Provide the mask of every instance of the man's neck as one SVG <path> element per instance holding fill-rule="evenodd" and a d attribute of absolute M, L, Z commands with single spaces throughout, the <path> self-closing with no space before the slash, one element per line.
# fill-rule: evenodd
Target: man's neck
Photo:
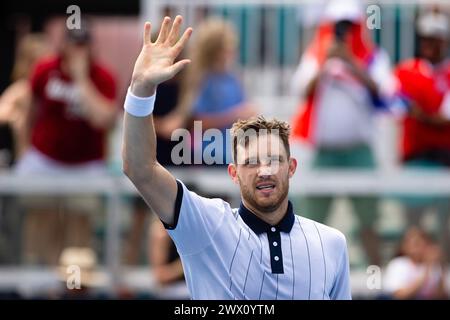
<path fill-rule="evenodd" d="M 262 220 L 272 226 L 276 225 L 282 220 L 285 215 L 287 211 L 288 205 L 288 198 L 286 197 L 282 203 L 278 208 L 271 212 L 262 212 L 256 209 L 248 203 L 243 199 L 242 199 L 244 206 L 248 209 L 255 215 Z"/>
<path fill-rule="evenodd" d="M 421 58 L 424 60 L 428 62 L 429 64 L 433 69 L 438 67 L 442 65 L 446 62 L 447 59 L 444 57 L 436 59 L 431 59 Z"/>

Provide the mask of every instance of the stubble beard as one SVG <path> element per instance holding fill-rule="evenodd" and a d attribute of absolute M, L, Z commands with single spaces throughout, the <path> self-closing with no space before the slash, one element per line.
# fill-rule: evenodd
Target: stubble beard
<path fill-rule="evenodd" d="M 254 209 L 260 212 L 267 213 L 271 213 L 278 209 L 281 205 L 288 195 L 289 187 L 289 178 L 286 179 L 286 182 L 278 184 L 276 188 L 280 188 L 281 191 L 277 197 L 270 203 L 262 205 L 257 200 L 255 196 L 255 191 L 251 192 L 248 187 L 244 185 L 238 177 L 240 183 L 241 189 L 241 195 L 244 200 Z M 255 186 L 251 185 L 252 189 Z"/>

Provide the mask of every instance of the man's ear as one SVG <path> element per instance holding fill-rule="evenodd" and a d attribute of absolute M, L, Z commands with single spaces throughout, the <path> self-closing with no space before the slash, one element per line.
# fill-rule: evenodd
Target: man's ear
<path fill-rule="evenodd" d="M 238 184 L 239 182 L 237 175 L 237 171 L 236 166 L 234 163 L 230 163 L 228 166 L 228 173 L 232 179 L 235 184 Z"/>
<path fill-rule="evenodd" d="M 291 178 L 294 174 L 296 171 L 297 166 L 298 164 L 296 159 L 292 157 L 289 160 L 289 178 Z"/>

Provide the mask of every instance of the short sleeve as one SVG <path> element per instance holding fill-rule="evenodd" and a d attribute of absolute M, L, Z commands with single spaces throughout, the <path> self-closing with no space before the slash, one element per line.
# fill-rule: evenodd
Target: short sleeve
<path fill-rule="evenodd" d="M 350 280 L 349 271 L 350 273 L 349 266 L 349 260 L 346 242 L 344 237 L 342 239 L 341 252 L 339 265 L 337 273 L 333 287 L 331 291 L 330 298 L 334 300 L 352 300 L 351 293 Z"/>
<path fill-rule="evenodd" d="M 424 100 L 425 95 L 423 93 L 423 89 L 427 86 L 424 82 L 424 77 L 420 74 L 416 72 L 413 65 L 411 61 L 407 61 L 397 66 L 395 70 L 395 74 L 398 80 L 399 84 L 399 94 L 406 100 L 414 100 L 421 105 Z"/>
<path fill-rule="evenodd" d="M 385 274 L 383 281 L 383 288 L 386 293 L 393 293 L 398 290 L 408 285 L 410 279 L 408 270 L 409 268 L 406 261 L 401 257 L 400 257 L 391 261 L 388 265 L 386 269 Z"/>
<path fill-rule="evenodd" d="M 295 95 L 304 98 L 305 92 L 308 85 L 312 80 L 318 74 L 319 70 L 319 66 L 316 59 L 306 54 L 301 59 L 299 65 L 296 70 L 292 78 L 291 87 L 291 92 Z"/>
<path fill-rule="evenodd" d="M 175 217 L 174 224 L 171 226 L 164 223 L 164 225 L 177 247 L 178 252 L 182 255 L 188 255 L 197 253 L 201 251 L 211 244 L 213 238 L 216 232 L 221 225 L 227 213 L 232 214 L 230 207 L 226 202 L 221 199 L 211 199 L 202 197 L 194 192 L 188 190 L 186 186 L 181 182 L 177 180 L 178 189 L 175 207 Z"/>
<path fill-rule="evenodd" d="M 372 63 L 369 67 L 369 71 L 372 78 L 375 82 L 379 88 L 379 93 L 384 96 L 392 96 L 395 92 L 397 86 L 396 81 L 392 68 L 389 56 L 385 50 L 379 48 L 376 52 L 374 59 Z"/>

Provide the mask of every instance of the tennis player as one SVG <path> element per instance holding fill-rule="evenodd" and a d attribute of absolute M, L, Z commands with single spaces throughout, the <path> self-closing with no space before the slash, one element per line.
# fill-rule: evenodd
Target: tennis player
<path fill-rule="evenodd" d="M 175 243 L 181 258 L 189 290 L 193 299 L 351 299 L 349 276 L 349 264 L 345 237 L 339 231 L 295 214 L 293 206 L 288 199 L 289 181 L 296 171 L 297 161 L 290 156 L 289 140 L 289 126 L 284 122 L 260 117 L 236 122 L 231 130 L 233 162 L 228 167 L 228 172 L 233 182 L 239 187 L 242 201 L 240 207 L 234 209 L 222 199 L 210 199 L 202 197 L 187 189 L 183 182 L 176 179 L 156 161 L 156 140 L 152 112 L 158 84 L 171 78 L 191 61 L 186 59 L 173 63 L 190 38 L 193 29 L 187 28 L 180 38 L 182 16 L 177 16 L 172 23 L 169 17 L 164 18 L 156 42 L 150 42 L 151 26 L 147 21 L 144 28 L 143 48 L 135 64 L 131 82 L 124 105 L 125 111 L 123 145 L 123 170 L 137 188 L 147 203 L 160 218 Z"/>

